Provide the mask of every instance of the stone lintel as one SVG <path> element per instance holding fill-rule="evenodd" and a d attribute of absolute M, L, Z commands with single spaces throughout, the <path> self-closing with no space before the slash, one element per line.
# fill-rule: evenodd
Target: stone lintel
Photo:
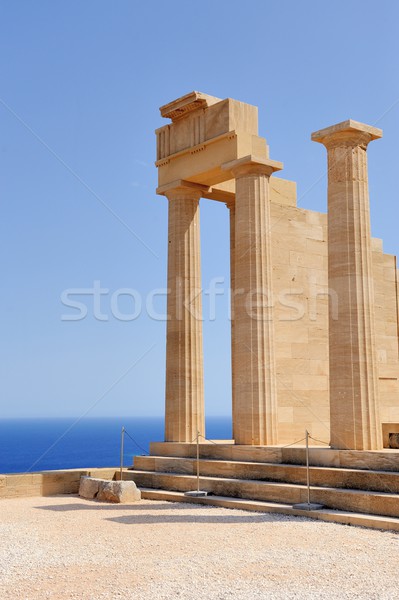
<path fill-rule="evenodd" d="M 336 138 L 350 137 L 355 140 L 358 134 L 359 136 L 359 143 L 362 143 L 366 138 L 370 141 L 381 138 L 383 134 L 382 130 L 372 126 L 355 121 L 351 119 L 347 120 L 315 132 L 311 133 L 311 140 L 325 145 Z"/>
<path fill-rule="evenodd" d="M 188 115 L 190 113 L 200 108 L 206 108 L 221 101 L 221 99 L 200 92 L 194 91 L 179 98 L 160 107 L 161 117 L 171 119 L 173 122 Z"/>
<path fill-rule="evenodd" d="M 203 185 L 180 179 L 166 184 L 161 186 L 156 189 L 156 194 L 167 196 L 168 192 L 171 192 L 172 190 L 188 188 L 194 191 L 198 191 L 202 197 L 209 192 L 210 188 L 207 186 Z"/>
<path fill-rule="evenodd" d="M 222 170 L 231 172 L 233 177 L 239 177 L 251 174 L 264 174 L 270 176 L 273 172 L 281 170 L 283 167 L 283 163 L 269 159 L 261 158 L 251 155 L 247 155 L 247 156 L 225 163 L 221 165 Z"/>
<path fill-rule="evenodd" d="M 203 197 L 207 199 L 224 203 L 233 203 L 234 205 L 235 199 L 235 191 L 231 191 L 220 189 L 216 187 L 210 187 L 208 192 L 203 192 Z"/>
<path fill-rule="evenodd" d="M 296 194 L 296 183 L 279 177 L 273 177 L 270 182 L 270 199 L 272 203 L 276 203 L 282 205 L 296 207 L 297 203 Z M 230 205 L 235 203 L 235 197 L 236 179 L 231 179 L 216 186 L 210 187 L 208 192 L 204 192 L 202 197 L 208 199 L 221 202 Z"/>

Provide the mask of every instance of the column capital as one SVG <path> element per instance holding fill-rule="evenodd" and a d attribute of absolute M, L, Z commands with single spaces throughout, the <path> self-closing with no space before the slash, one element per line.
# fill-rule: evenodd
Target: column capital
<path fill-rule="evenodd" d="M 362 146 L 366 147 L 370 141 L 381 138 L 383 134 L 381 129 L 349 119 L 339 123 L 315 132 L 311 133 L 311 140 L 322 144 L 328 149 L 336 147 L 351 147 Z"/>
<path fill-rule="evenodd" d="M 199 200 L 203 195 L 205 193 L 209 191 L 209 187 L 204 185 L 199 184 L 184 180 L 176 180 L 164 185 L 157 188 L 156 192 L 157 194 L 166 196 L 169 200 L 178 197 L 185 197 L 189 196 L 190 198 Z"/>
<path fill-rule="evenodd" d="M 281 170 L 283 167 L 283 163 L 277 161 L 264 158 L 260 158 L 252 155 L 249 155 L 242 158 L 225 163 L 221 165 L 223 170 L 230 171 L 232 175 L 235 179 L 251 174 L 271 176 L 273 172 Z"/>

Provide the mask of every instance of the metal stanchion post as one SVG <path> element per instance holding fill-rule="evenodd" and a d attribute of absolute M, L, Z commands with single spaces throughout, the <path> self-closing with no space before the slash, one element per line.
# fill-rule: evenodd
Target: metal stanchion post
<path fill-rule="evenodd" d="M 309 458 L 309 433 L 306 429 L 306 460 L 307 480 L 307 500 L 309 506 L 310 504 L 310 479 Z"/>
<path fill-rule="evenodd" d="M 305 433 L 306 447 L 305 445 L 306 463 L 306 469 L 307 491 L 307 502 L 295 504 L 293 506 L 294 509 L 307 510 L 307 511 L 314 510 L 318 510 L 323 508 L 322 504 L 315 503 L 311 503 L 310 498 L 310 472 L 309 449 L 309 433 L 306 429 Z"/>
<path fill-rule="evenodd" d="M 197 484 L 197 488 L 195 491 L 191 491 L 185 492 L 184 496 L 199 497 L 206 497 L 208 492 L 200 490 L 200 460 L 199 443 L 200 433 L 198 429 L 197 431 L 196 442 L 196 462 Z"/>
<path fill-rule="evenodd" d="M 197 492 L 198 494 L 200 490 L 199 487 L 199 435 L 200 435 L 198 430 L 197 433 Z"/>
<path fill-rule="evenodd" d="M 124 452 L 124 438 L 125 430 L 124 426 L 122 426 L 121 435 L 121 441 L 120 460 L 120 478 L 121 482 L 123 478 L 123 472 Z"/>

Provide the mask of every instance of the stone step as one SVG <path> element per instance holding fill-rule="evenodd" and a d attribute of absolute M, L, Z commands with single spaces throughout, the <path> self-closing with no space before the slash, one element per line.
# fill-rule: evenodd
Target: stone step
<path fill-rule="evenodd" d="M 252 462 L 293 464 L 304 465 L 306 461 L 305 448 L 297 446 L 283 447 L 236 445 L 231 441 L 219 441 L 215 443 L 208 442 L 199 444 L 200 457 L 206 459 Z M 311 447 L 309 451 L 311 465 L 318 466 L 359 469 L 383 471 L 399 471 L 399 450 L 386 449 L 382 451 L 337 450 L 326 447 Z M 197 450 L 196 444 L 171 442 L 151 442 L 150 447 L 150 456 L 158 456 L 188 458 L 195 458 Z"/>
<path fill-rule="evenodd" d="M 200 459 L 200 475 L 224 478 L 233 478 L 251 480 L 263 480 L 306 485 L 307 481 L 306 467 L 302 465 L 264 463 L 237 461 L 225 461 Z M 324 467 L 310 467 L 310 482 L 315 486 L 375 491 L 399 494 L 399 472 L 372 471 Z M 188 458 L 145 456 L 135 456 L 134 461 L 134 470 L 193 475 L 197 472 L 197 459 Z"/>
<path fill-rule="evenodd" d="M 198 498 L 192 498 L 185 496 L 183 492 L 177 492 L 145 488 L 141 488 L 142 498 L 152 500 L 178 502 L 201 504 L 249 511 L 269 513 L 276 513 L 294 516 L 301 516 L 329 522 L 341 523 L 347 525 L 360 526 L 383 530 L 399 531 L 399 518 L 381 516 L 377 515 L 326 509 L 306 511 L 306 510 L 295 509 L 288 505 L 274 502 L 268 502 L 220 496 L 210 496 Z"/>
<path fill-rule="evenodd" d="M 295 504 L 307 502 L 307 486 L 297 484 L 216 477 L 200 476 L 200 488 L 215 495 L 287 504 Z M 379 492 L 350 489 L 340 489 L 329 487 L 321 487 L 311 486 L 311 502 L 323 504 L 326 508 L 340 510 L 393 517 L 399 517 L 399 495 Z M 146 471 L 131 471 L 129 475 L 139 487 L 169 490 L 183 492 L 197 489 L 197 478 L 192 475 Z"/>

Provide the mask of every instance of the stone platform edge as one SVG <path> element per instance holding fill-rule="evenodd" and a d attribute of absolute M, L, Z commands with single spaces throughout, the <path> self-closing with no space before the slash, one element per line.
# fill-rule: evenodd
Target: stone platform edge
<path fill-rule="evenodd" d="M 198 497 L 194 498 L 185 496 L 183 493 L 170 491 L 141 488 L 142 499 L 173 502 L 180 502 L 209 505 L 224 508 L 264 513 L 274 513 L 291 516 L 301 517 L 351 526 L 357 526 L 381 530 L 395 531 L 399 532 L 399 518 L 360 513 L 331 509 L 309 510 L 302 510 L 287 504 L 220 496 L 216 496 Z"/>
<path fill-rule="evenodd" d="M 60 494 L 78 494 L 79 486 L 81 476 L 89 476 L 106 479 L 114 480 L 119 479 L 119 467 L 107 467 L 105 468 L 92 468 L 70 469 L 44 471 L 6 474 L 0 474 L 0 500 L 4 498 L 29 497 L 38 496 L 50 496 Z"/>
<path fill-rule="evenodd" d="M 237 445 L 230 441 L 205 442 L 199 444 L 199 454 L 201 459 L 255 462 L 263 463 L 301 465 L 306 464 L 306 451 L 304 445 L 280 446 L 259 446 Z M 335 449 L 329 447 L 309 446 L 309 453 L 310 466 L 333 468 L 343 468 L 385 471 L 399 471 L 399 450 L 393 449 L 384 449 L 373 451 Z M 195 458 L 197 450 L 196 443 L 176 442 L 150 442 L 150 456 L 181 458 Z"/>
<path fill-rule="evenodd" d="M 362 514 L 336 510 L 307 511 L 297 510 L 286 504 L 236 498 L 212 496 L 205 498 L 189 498 L 180 492 L 140 488 L 143 499 L 163 501 L 207 504 L 221 507 L 258 512 L 273 512 L 295 516 L 300 516 L 349 525 L 353 525 L 385 530 L 399 531 L 399 519 L 374 515 Z M 0 474 L 0 499 L 45 496 L 51 496 L 61 494 L 77 494 L 81 476 L 89 476 L 113 480 L 120 480 L 120 472 L 118 467 L 110 468 L 71 469 L 23 473 Z M 133 479 L 133 472 L 125 467 L 122 472 L 126 480 Z"/>

